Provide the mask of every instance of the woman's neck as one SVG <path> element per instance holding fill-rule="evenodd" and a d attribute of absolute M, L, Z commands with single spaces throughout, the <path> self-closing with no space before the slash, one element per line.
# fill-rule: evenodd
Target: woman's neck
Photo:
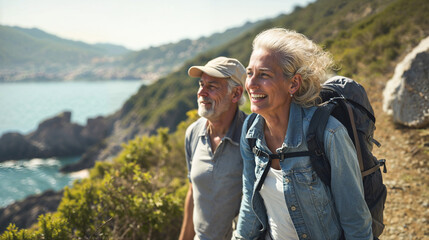
<path fill-rule="evenodd" d="M 281 147 L 284 141 L 287 131 L 288 124 L 289 120 L 289 116 L 290 106 L 283 109 L 283 111 L 279 111 L 263 116 L 265 120 L 264 133 L 268 148 L 274 153 L 276 149 Z"/>

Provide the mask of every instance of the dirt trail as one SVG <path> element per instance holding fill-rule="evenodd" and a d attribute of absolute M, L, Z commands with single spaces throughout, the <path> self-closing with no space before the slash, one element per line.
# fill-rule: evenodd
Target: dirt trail
<path fill-rule="evenodd" d="M 385 220 L 386 227 L 380 238 L 382 240 L 393 239 L 397 240 L 406 239 L 414 240 L 419 239 L 429 239 L 429 162 L 429 128 L 423 129 L 412 129 L 403 127 L 393 123 L 390 117 L 383 113 L 382 108 L 382 91 L 384 83 L 377 86 L 372 86 L 368 91 L 375 113 L 377 119 L 376 124 L 375 138 L 382 144 L 381 148 L 375 147 L 373 153 L 378 159 L 385 158 L 387 161 L 387 173 L 383 174 L 383 178 L 387 187 L 388 193 L 385 212 Z"/>

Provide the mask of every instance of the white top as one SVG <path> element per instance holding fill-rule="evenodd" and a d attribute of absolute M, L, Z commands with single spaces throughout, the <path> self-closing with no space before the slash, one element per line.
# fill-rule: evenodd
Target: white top
<path fill-rule="evenodd" d="M 295 229 L 287 207 L 283 189 L 284 180 L 282 170 L 277 170 L 270 167 L 270 168 L 260 192 L 265 204 L 267 211 L 270 235 L 275 240 L 300 240 Z M 270 239 L 267 233 L 266 239 Z"/>

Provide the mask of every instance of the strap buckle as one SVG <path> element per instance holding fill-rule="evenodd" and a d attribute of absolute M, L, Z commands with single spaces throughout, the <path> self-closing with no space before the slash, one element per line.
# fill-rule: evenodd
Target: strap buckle
<path fill-rule="evenodd" d="M 281 152 L 282 153 L 279 153 L 280 158 L 279 159 L 280 162 L 283 162 L 285 158 L 285 153 Z"/>
<path fill-rule="evenodd" d="M 324 154 L 323 150 L 319 149 L 315 149 L 315 151 L 314 151 L 317 157 L 323 156 Z"/>
<path fill-rule="evenodd" d="M 380 166 L 383 166 L 383 172 L 386 173 L 387 173 L 386 162 L 386 160 L 384 159 L 380 159 L 379 161 L 378 159 Z"/>
<path fill-rule="evenodd" d="M 254 146 L 252 150 L 252 151 L 255 155 L 259 157 L 263 155 L 262 154 L 263 152 L 255 146 Z"/>

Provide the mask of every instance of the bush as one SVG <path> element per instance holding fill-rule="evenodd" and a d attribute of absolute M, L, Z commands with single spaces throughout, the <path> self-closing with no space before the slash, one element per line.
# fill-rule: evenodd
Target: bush
<path fill-rule="evenodd" d="M 186 166 L 184 154 L 184 134 L 187 126 L 197 118 L 196 111 L 189 111 L 188 120 L 179 124 L 176 132 L 168 135 L 168 129 L 158 129 L 158 135 L 138 137 L 123 145 L 123 151 L 111 162 L 98 162 L 90 172 L 90 177 L 74 183 L 72 187 L 65 187 L 63 198 L 58 208 L 57 212 L 40 216 L 36 228 L 19 230 L 12 223 L 0 237 L 1 240 L 48 239 L 177 239 L 180 231 L 184 201 L 187 189 Z"/>

